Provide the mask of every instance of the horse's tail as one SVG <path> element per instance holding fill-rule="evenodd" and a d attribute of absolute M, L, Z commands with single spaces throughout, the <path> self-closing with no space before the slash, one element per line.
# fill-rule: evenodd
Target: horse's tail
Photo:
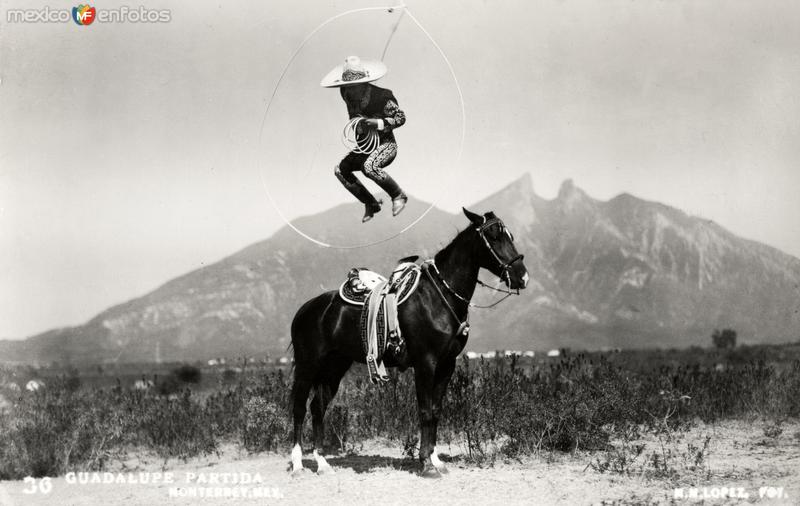
<path fill-rule="evenodd" d="M 329 291 L 307 301 L 298 309 L 291 323 L 290 331 L 291 339 L 287 349 L 292 348 L 294 361 L 292 365 L 295 375 L 299 369 L 301 374 L 313 374 L 314 365 L 319 361 L 319 350 L 321 341 L 326 339 L 321 330 L 321 323 L 327 310 L 336 298 L 337 291 Z"/>
<path fill-rule="evenodd" d="M 291 353 L 291 357 L 292 357 L 289 371 L 290 375 L 294 373 L 295 366 L 294 353 L 293 339 L 290 339 L 286 349 L 286 353 L 288 357 L 290 351 Z"/>
<path fill-rule="evenodd" d="M 303 334 L 300 328 L 304 320 L 310 317 L 308 314 L 308 309 L 315 299 L 311 299 L 303 304 L 297 311 L 291 323 L 290 330 L 290 339 L 286 349 L 288 353 L 291 349 L 292 359 L 290 373 L 294 374 L 296 369 L 298 360 L 304 360 L 304 351 L 307 347 L 302 340 Z"/>

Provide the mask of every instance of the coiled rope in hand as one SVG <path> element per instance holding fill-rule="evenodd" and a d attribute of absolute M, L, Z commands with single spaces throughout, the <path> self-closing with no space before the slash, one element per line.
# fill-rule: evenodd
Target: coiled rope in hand
<path fill-rule="evenodd" d="M 347 149 L 353 152 L 361 154 L 370 154 L 380 145 L 380 141 L 377 131 L 368 127 L 362 127 L 367 129 L 367 133 L 359 138 L 358 132 L 359 124 L 363 122 L 365 118 L 358 116 L 348 122 L 345 126 L 342 133 L 342 142 Z"/>

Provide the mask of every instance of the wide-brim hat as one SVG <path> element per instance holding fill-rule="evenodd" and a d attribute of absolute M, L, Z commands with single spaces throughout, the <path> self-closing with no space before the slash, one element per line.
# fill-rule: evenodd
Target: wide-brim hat
<path fill-rule="evenodd" d="M 374 81 L 384 76 L 388 70 L 386 66 L 383 62 L 376 60 L 362 60 L 356 56 L 351 56 L 346 58 L 344 63 L 335 67 L 321 80 L 320 85 L 327 88 L 337 87 Z"/>

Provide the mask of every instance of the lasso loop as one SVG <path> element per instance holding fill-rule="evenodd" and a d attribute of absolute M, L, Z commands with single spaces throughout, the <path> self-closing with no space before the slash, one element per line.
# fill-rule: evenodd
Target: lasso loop
<path fill-rule="evenodd" d="M 461 115 L 461 133 L 459 145 L 455 161 L 453 166 L 459 166 L 462 154 L 466 131 L 466 115 L 463 94 L 454 70 L 449 60 L 444 52 L 434 39 L 413 15 L 405 4 L 388 7 L 367 7 L 345 11 L 326 20 L 316 27 L 301 43 L 294 52 L 283 69 L 276 83 L 266 107 L 260 128 L 259 139 L 259 145 L 262 145 L 264 127 L 272 104 L 279 88 L 289 69 L 300 52 L 317 32 L 332 22 L 340 18 L 354 13 L 378 10 L 392 12 L 397 9 L 402 9 L 401 15 L 391 32 L 388 38 L 382 54 L 382 60 L 388 51 L 390 43 L 404 14 L 408 16 L 436 49 L 445 62 L 456 87 L 458 93 Z M 345 250 L 365 248 L 385 243 L 401 235 L 419 223 L 435 207 L 435 202 L 431 203 L 423 213 L 408 225 L 399 231 L 387 237 L 371 242 L 354 245 L 335 245 L 321 241 L 305 233 L 297 227 L 285 216 L 270 192 L 262 170 L 260 175 L 263 188 L 271 204 L 282 221 L 297 234 L 310 241 L 322 247 Z"/>

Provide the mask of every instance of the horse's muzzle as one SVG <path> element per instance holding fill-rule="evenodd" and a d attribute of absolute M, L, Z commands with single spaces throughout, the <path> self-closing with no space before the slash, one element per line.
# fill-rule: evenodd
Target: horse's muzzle
<path fill-rule="evenodd" d="M 529 281 L 530 277 L 526 268 L 520 259 L 508 266 L 503 275 L 503 279 L 508 287 L 513 290 L 518 290 L 526 288 Z"/>

